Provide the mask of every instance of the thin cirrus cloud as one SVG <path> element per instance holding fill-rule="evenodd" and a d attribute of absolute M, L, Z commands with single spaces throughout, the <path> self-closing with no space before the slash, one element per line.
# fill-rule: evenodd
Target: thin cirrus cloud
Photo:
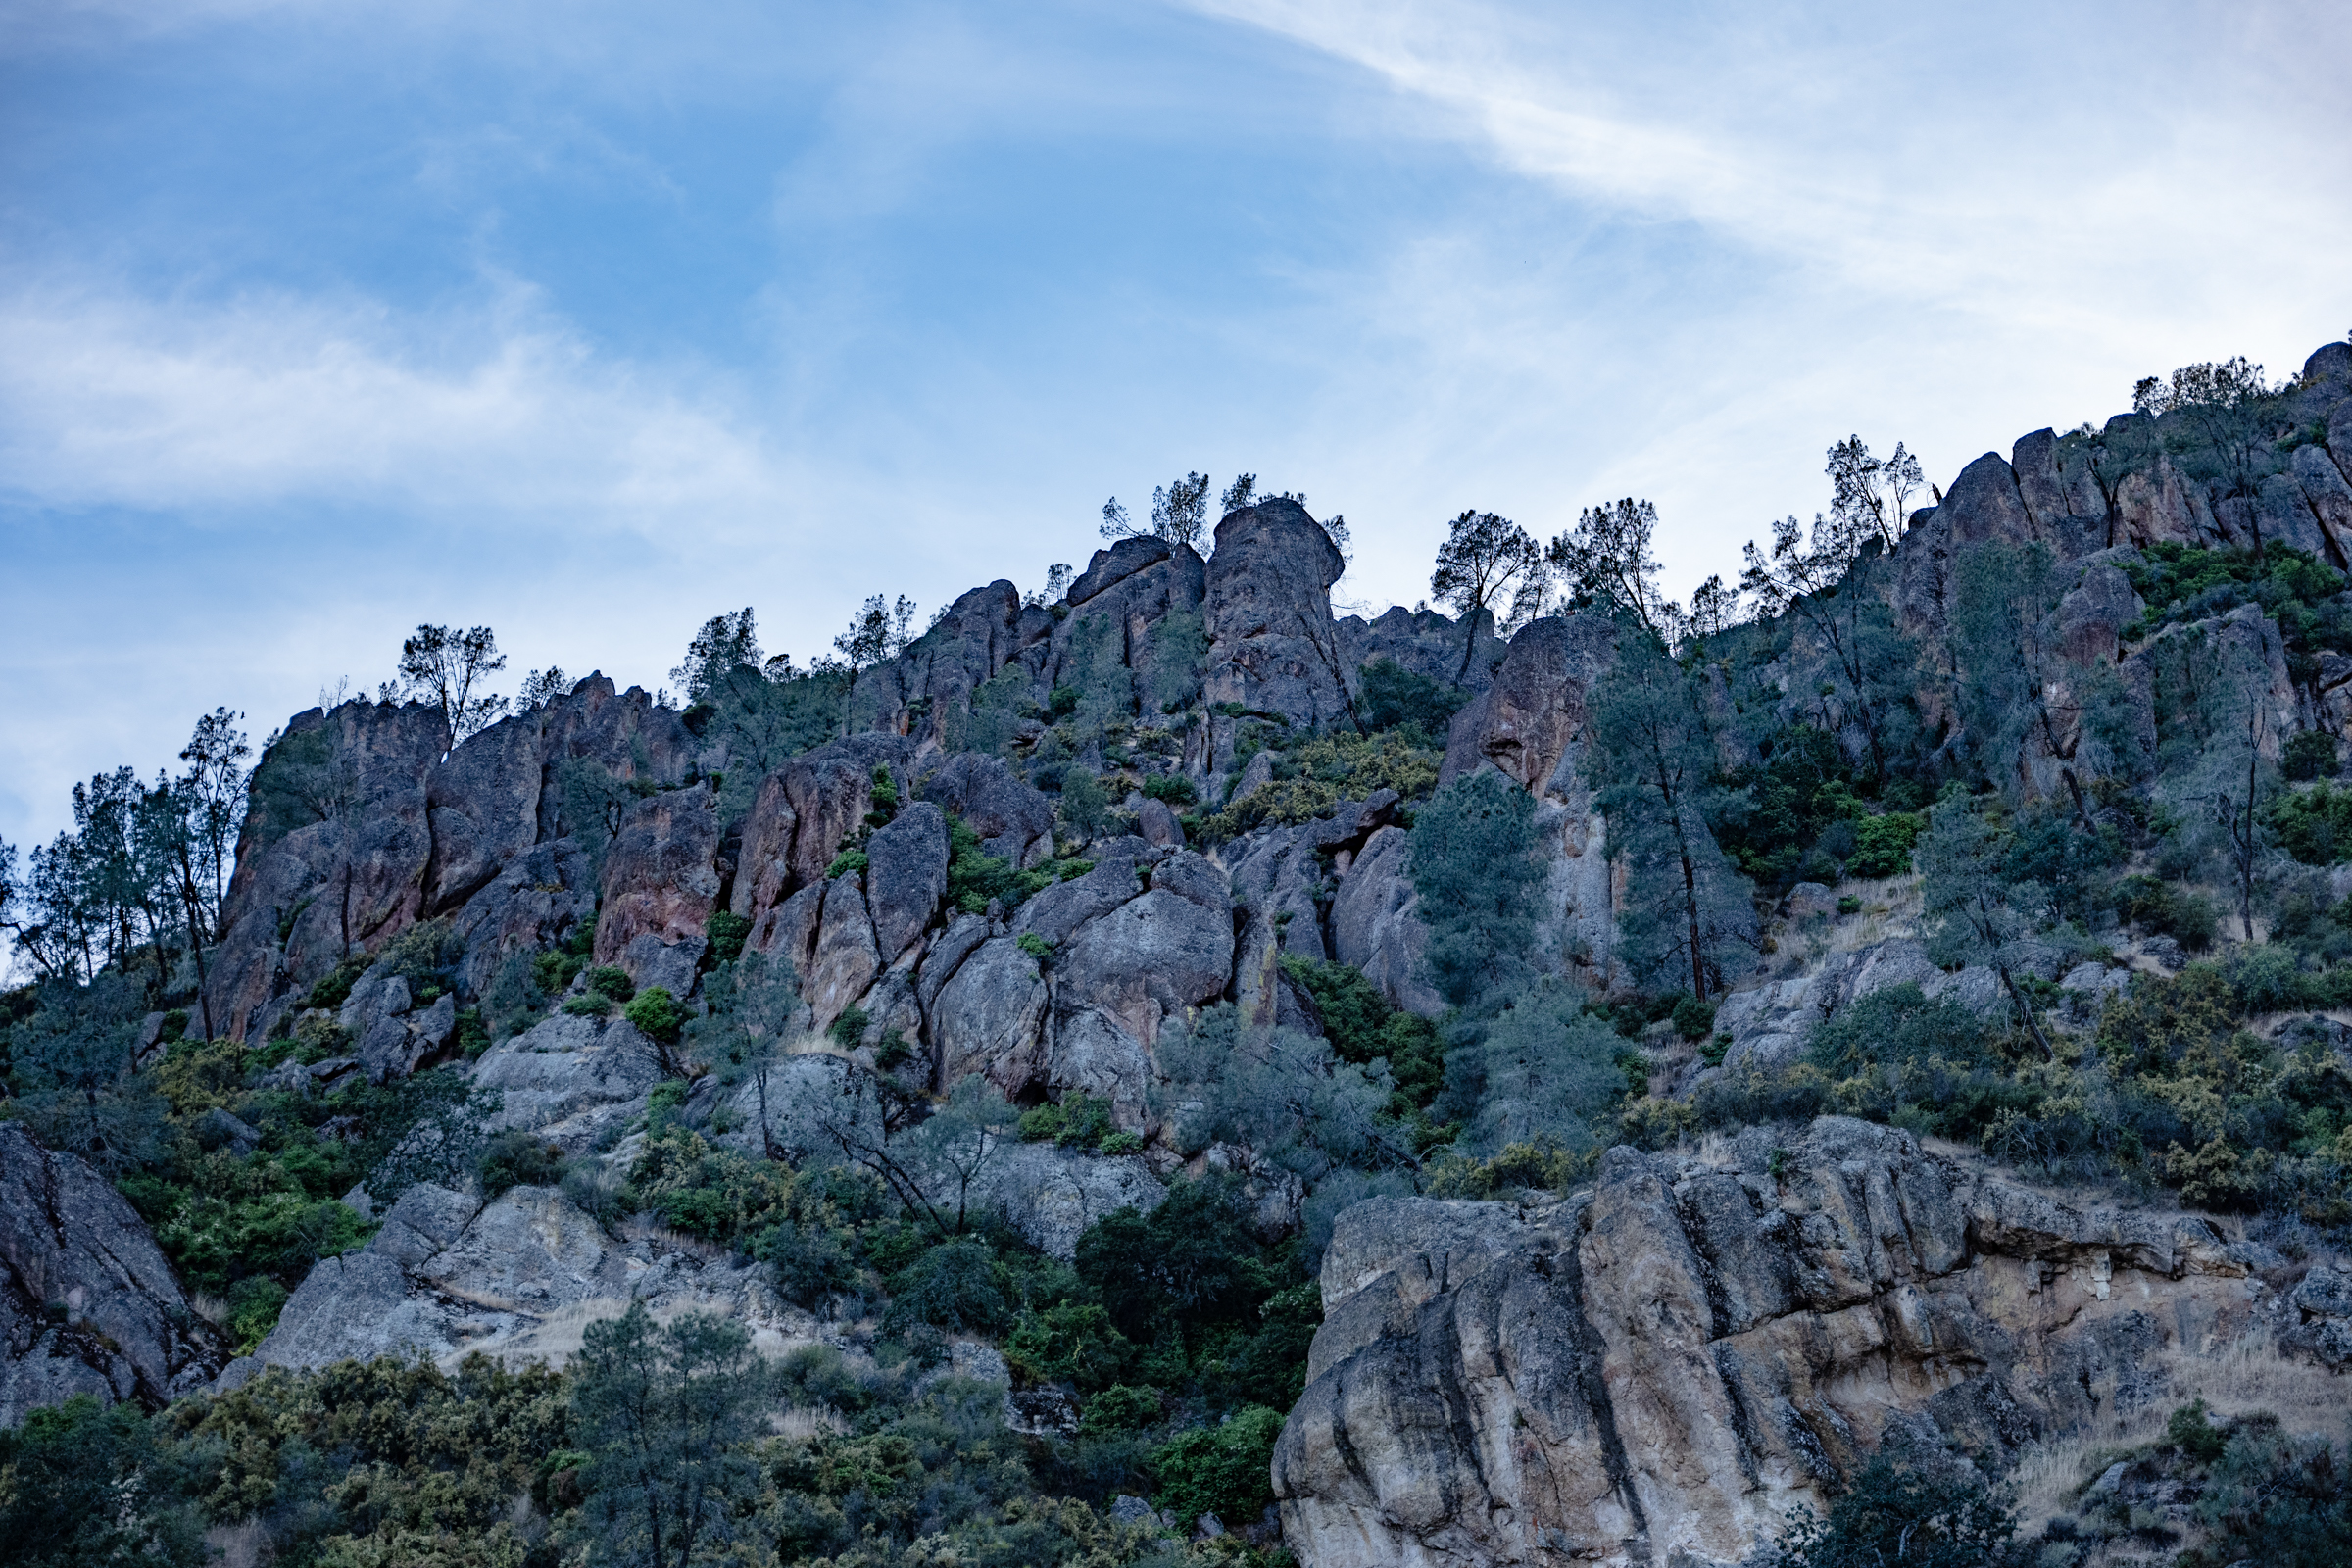
<path fill-rule="evenodd" d="M 1801 260 L 1840 280 L 1924 304 L 2041 318 L 2079 331 L 2083 314 L 2142 307 L 2203 271 L 2242 270 L 2254 250 L 2291 239 L 2271 262 L 2314 287 L 2340 286 L 2332 257 L 2352 230 L 2352 207 L 2340 200 L 2352 163 L 2352 115 L 2317 65 L 2352 44 L 2352 21 L 2341 9 L 2307 5 L 1979 8 L 1907 24 L 1878 8 L 1641 7 L 1542 8 L 1342 0 L 1197 0 L 1201 8 L 1360 66 L 1397 92 L 1430 104 L 1509 168 L 1569 195 L 1650 217 L 1687 219 L 1732 242 Z"/>
<path fill-rule="evenodd" d="M 777 461 L 727 410 L 630 367 L 606 364 L 561 322 L 535 318 L 523 305 L 434 319 L 423 330 L 377 306 L 261 296 L 209 307 L 35 287 L 0 302 L 1 466 L 11 490 L 54 508 L 106 506 L 213 513 L 249 505 L 368 496 L 374 504 L 565 512 L 576 526 L 649 527 L 689 507 L 723 521 L 772 511 L 789 489 Z"/>

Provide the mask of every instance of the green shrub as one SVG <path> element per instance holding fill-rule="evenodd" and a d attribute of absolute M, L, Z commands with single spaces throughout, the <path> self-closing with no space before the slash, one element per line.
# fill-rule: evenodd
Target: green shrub
<path fill-rule="evenodd" d="M 1142 1137 L 1137 1133 L 1122 1130 L 1109 1134 L 1101 1141 L 1100 1152 L 1106 1156 L 1117 1157 L 1129 1156 L 1141 1153 L 1145 1146 Z"/>
<path fill-rule="evenodd" d="M 1878 1568 L 1900 1561 L 1907 1568 L 2001 1568 L 2026 1561 L 2013 1543 L 2017 1522 L 2008 1497 L 1978 1480 L 1907 1468 L 1884 1452 L 1870 1460 L 1833 1503 L 1828 1518 L 1793 1519 L 1767 1560 L 1775 1568 Z"/>
<path fill-rule="evenodd" d="M 1686 994 L 1676 1000 L 1671 1015 L 1673 1025 L 1678 1035 L 1686 1041 L 1698 1041 L 1711 1035 L 1719 1003 L 1702 1002 Z"/>
<path fill-rule="evenodd" d="M 1022 932 L 1015 943 L 1020 951 L 1041 963 L 1050 959 L 1055 948 L 1050 940 L 1035 932 Z"/>
<path fill-rule="evenodd" d="M 741 956 L 753 923 L 749 918 L 724 910 L 713 911 L 707 924 L 706 931 L 712 963 L 732 962 Z"/>
<path fill-rule="evenodd" d="M 949 816 L 951 858 L 947 896 L 949 903 L 968 914 L 983 914 L 989 903 L 996 900 L 1006 912 L 1054 882 L 1054 873 L 1044 869 L 1019 871 L 1009 861 L 988 853 L 979 835 L 959 816 Z"/>
<path fill-rule="evenodd" d="M 2295 859 L 2307 864 L 2330 865 L 2352 858 L 2352 790 L 2338 789 L 2323 779 L 2306 790 L 2282 792 L 2267 808 L 2269 827 L 2279 843 Z"/>
<path fill-rule="evenodd" d="M 2167 1439 L 2185 1455 L 2196 1462 L 2209 1464 L 2221 1458 L 2229 1444 L 2228 1434 L 2212 1426 L 2207 1417 L 2207 1406 L 2201 1398 L 2175 1410 L 2168 1421 Z"/>
<path fill-rule="evenodd" d="M 2282 772 L 2289 781 L 2304 782 L 2335 774 L 2339 768 L 2336 738 L 2323 731 L 2308 730 L 2296 733 L 2287 740 L 2282 753 Z"/>
<path fill-rule="evenodd" d="M 862 1044 L 863 1038 L 871 1023 L 870 1015 L 862 1007 L 853 1004 L 832 1021 L 826 1031 L 827 1037 L 843 1050 L 854 1050 Z"/>
<path fill-rule="evenodd" d="M 844 848 L 827 867 L 825 878 L 830 881 L 853 873 L 861 873 L 867 869 L 870 862 L 868 855 L 861 849 Z"/>
<path fill-rule="evenodd" d="M 1470 692 L 1406 670 L 1393 660 L 1382 658 L 1368 662 L 1359 672 L 1360 694 L 1356 710 L 1367 725 L 1377 731 L 1409 726 L 1427 737 L 1444 737 L 1453 716 L 1469 698 Z"/>
<path fill-rule="evenodd" d="M 588 978 L 589 988 L 615 1003 L 627 1003 L 634 996 L 635 986 L 625 970 L 617 966 L 606 965 L 591 969 Z"/>
<path fill-rule="evenodd" d="M 283 1306 L 291 1295 L 284 1286 L 267 1276 L 255 1275 L 239 1281 L 230 1288 L 225 1301 L 229 1315 L 228 1330 L 238 1355 L 251 1355 L 276 1324 Z"/>
<path fill-rule="evenodd" d="M 2209 900 L 2189 890 L 2179 888 L 2153 877 L 2136 875 L 2124 878 L 2116 888 L 2117 908 L 2122 917 L 2152 932 L 2173 936 L 2186 951 L 2199 952 L 2210 946 L 2218 925 L 2219 913 Z"/>
<path fill-rule="evenodd" d="M 612 1002 L 600 992 L 590 991 L 566 998 L 562 1005 L 562 1011 L 567 1015 L 601 1017 L 608 1015 L 612 1010 Z"/>
<path fill-rule="evenodd" d="M 1180 810 L 1198 804 L 1200 798 L 1198 789 L 1193 780 L 1179 773 L 1156 773 L 1146 778 L 1141 787 L 1143 795 Z"/>
<path fill-rule="evenodd" d="M 648 1037 L 665 1046 L 676 1045 L 688 1015 L 665 987 L 654 986 L 633 998 L 623 1009 L 623 1018 Z"/>
<path fill-rule="evenodd" d="M 943 1330 L 993 1332 L 1003 1329 L 1013 1316 L 997 1279 L 996 1258 L 988 1244 L 974 1237 L 959 1237 L 930 1249 L 889 1280 L 892 1301 L 883 1321 L 886 1332 L 896 1332 L 917 1322 Z"/>
<path fill-rule="evenodd" d="M 565 1161 L 562 1149 L 523 1131 L 516 1130 L 504 1133 L 492 1140 L 475 1162 L 474 1172 L 485 1198 L 492 1200 L 515 1186 L 554 1186 L 561 1182 Z"/>
<path fill-rule="evenodd" d="M 1864 819 L 1854 825 L 1855 850 L 1844 865 L 1847 874 L 1861 878 L 1885 878 L 1910 871 L 1916 840 L 1923 827 L 1925 813 L 1889 812 Z"/>
<path fill-rule="evenodd" d="M 1028 1383 L 1070 1383 L 1082 1391 L 1104 1388 L 1115 1383 L 1134 1359 L 1134 1347 L 1114 1328 L 1102 1306 L 1064 1299 L 1041 1310 L 1024 1311 L 1004 1344 L 1005 1360 L 1015 1373 Z"/>
<path fill-rule="evenodd" d="M 1219 1426 L 1183 1433 L 1153 1450 L 1151 1463 L 1159 1483 L 1158 1499 L 1161 1508 L 1186 1524 L 1209 1513 L 1234 1527 L 1255 1521 L 1272 1501 L 1270 1460 L 1284 1421 L 1280 1412 L 1259 1404 L 1242 1407 Z"/>
<path fill-rule="evenodd" d="M 1081 1417 L 1081 1436 L 1105 1437 L 1139 1431 L 1156 1424 L 1162 1415 L 1163 1396 L 1158 1389 L 1113 1384 L 1102 1389 L 1086 1401 Z"/>
<path fill-rule="evenodd" d="M 1274 781 L 1203 821 L 1203 834 L 1212 840 L 1231 839 L 1264 824 L 1296 825 L 1328 813 L 1343 800 L 1363 800 L 1382 788 L 1394 789 L 1406 800 L 1420 800 L 1436 789 L 1443 752 L 1416 741 L 1413 732 L 1394 731 L 1368 736 L 1343 732 L 1310 737 L 1277 757 Z"/>
<path fill-rule="evenodd" d="M 344 958 L 313 984 L 302 1003 L 305 1008 L 339 1008 L 348 998 L 357 981 L 374 961 L 366 954 L 354 954 Z"/>
<path fill-rule="evenodd" d="M 1109 793 L 1093 773 L 1074 765 L 1062 776 L 1059 812 L 1062 821 L 1081 841 L 1089 841 L 1101 835 L 1108 824 L 1112 800 Z"/>
<path fill-rule="evenodd" d="M 1426 1126 L 1425 1112 L 1444 1085 L 1445 1050 L 1436 1023 L 1392 1006 L 1379 990 L 1355 967 L 1285 955 L 1279 960 L 1283 973 L 1311 996 L 1334 1051 L 1342 1060 L 1362 1066 L 1386 1058 L 1395 1087 L 1389 1111 L 1400 1121 L 1417 1119 Z"/>

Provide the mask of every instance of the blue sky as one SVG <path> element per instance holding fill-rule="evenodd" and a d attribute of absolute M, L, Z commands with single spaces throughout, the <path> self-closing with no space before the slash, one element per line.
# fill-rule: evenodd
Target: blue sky
<path fill-rule="evenodd" d="M 341 678 L 372 688 L 418 620 L 494 624 L 514 662 L 658 685 L 702 618 L 752 603 L 771 649 L 816 654 L 869 592 L 909 593 L 926 610 L 993 576 L 1036 586 L 1050 562 L 1085 563 L 1105 495 L 1136 508 L 1173 474 L 1250 470 L 1350 519 L 1358 557 L 1338 597 L 1375 607 L 1419 598 L 1446 517 L 1475 505 L 1553 534 L 1587 505 L 1631 493 L 1658 503 L 1670 589 L 1723 570 L 1773 516 L 1824 506 L 1823 449 L 1846 433 L 1912 446 L 1936 481 L 2027 430 L 2119 411 L 2135 376 L 2241 351 L 2283 372 L 2352 323 L 2352 12 L 2339 5 L 1602 6 L 1211 0 L 1197 4 L 606 5 L 0 0 L 0 838 L 24 845 L 66 826 L 70 782 L 113 763 L 168 764 L 199 710 L 245 709 L 257 738 Z"/>

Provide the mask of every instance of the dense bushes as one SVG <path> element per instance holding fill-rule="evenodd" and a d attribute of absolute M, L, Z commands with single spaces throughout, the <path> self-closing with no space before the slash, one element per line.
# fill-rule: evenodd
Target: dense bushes
<path fill-rule="evenodd" d="M 1342 801 L 1362 801 L 1380 789 L 1392 789 L 1408 802 L 1427 796 L 1436 786 L 1442 754 L 1406 730 L 1392 730 L 1368 736 L 1340 732 L 1308 737 L 1274 753 L 1274 781 L 1202 821 L 1202 833 L 1212 841 L 1231 838 L 1264 825 L 1295 825 L 1327 813 Z"/>

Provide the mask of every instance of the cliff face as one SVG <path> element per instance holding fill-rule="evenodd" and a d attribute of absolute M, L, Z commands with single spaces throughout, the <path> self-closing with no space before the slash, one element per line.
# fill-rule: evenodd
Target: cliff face
<path fill-rule="evenodd" d="M 0 1122 L 0 1427 L 16 1426 L 29 1409 L 87 1393 L 106 1402 L 134 1399 L 152 1407 L 205 1384 L 226 1358 L 210 1326 L 196 1317 L 143 1220 L 97 1171 L 75 1155 L 43 1150 L 19 1126 Z"/>
<path fill-rule="evenodd" d="M 1313 1341 L 1307 1392 L 1288 1422 L 1273 1464 L 1287 1542 L 1309 1568 L 1586 1562 L 1690 1565 L 1740 1562 L 1881 1445 L 1958 1450 L 1995 1463 L 2025 1442 L 2085 1428 L 2095 1413 L 2165 1398 L 2167 1353 L 2210 1351 L 2279 1308 L 2210 1223 L 2197 1216 L 2080 1209 L 1926 1152 L 1907 1133 L 1827 1117 L 1783 1149 L 1753 1129 L 1718 1159 L 1609 1152 L 1592 1192 L 1545 1208 L 1404 1199 L 1369 1200 L 1342 1215 L 1322 1270 L 1325 1322 Z"/>

